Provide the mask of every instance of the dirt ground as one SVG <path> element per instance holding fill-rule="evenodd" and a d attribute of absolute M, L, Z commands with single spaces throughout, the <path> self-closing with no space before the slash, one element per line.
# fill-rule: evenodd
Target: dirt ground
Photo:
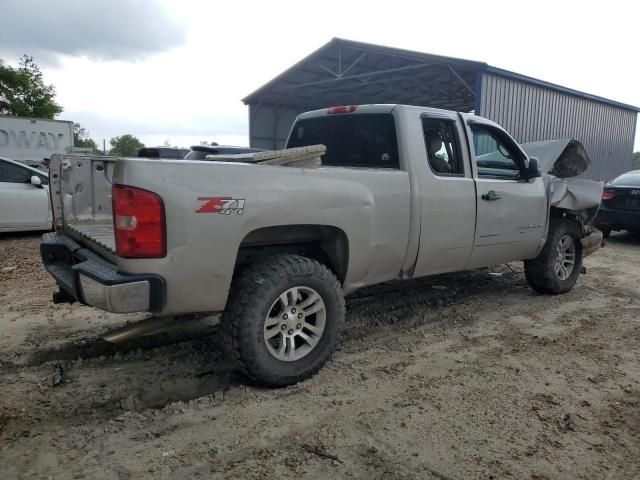
<path fill-rule="evenodd" d="M 640 238 L 625 234 L 613 235 L 607 247 L 586 260 L 587 271 L 570 294 L 556 297 L 537 295 L 526 286 L 521 264 L 512 264 L 514 273 L 505 266 L 368 289 L 347 300 L 347 326 L 343 341 L 331 362 L 317 376 L 293 387 L 271 390 L 258 387 L 232 372 L 222 357 L 215 318 L 182 319 L 177 326 L 122 344 L 108 344 L 100 336 L 142 315 L 115 316 L 78 305 L 54 305 L 50 300 L 54 285 L 38 261 L 38 235 L 0 236 L 0 478 L 107 479 L 209 478 L 250 479 L 467 479 L 640 479 Z M 64 371 L 64 383 L 53 387 L 53 376 L 59 363 Z"/>

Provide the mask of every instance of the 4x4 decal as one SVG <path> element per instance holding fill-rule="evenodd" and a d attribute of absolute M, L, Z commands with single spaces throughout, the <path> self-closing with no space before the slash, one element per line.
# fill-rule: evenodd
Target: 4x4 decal
<path fill-rule="evenodd" d="M 194 212 L 197 213 L 214 213 L 228 215 L 234 213 L 238 215 L 242 215 L 244 210 L 245 199 L 236 199 L 229 197 L 198 197 L 198 201 L 204 202 L 199 209 Z"/>

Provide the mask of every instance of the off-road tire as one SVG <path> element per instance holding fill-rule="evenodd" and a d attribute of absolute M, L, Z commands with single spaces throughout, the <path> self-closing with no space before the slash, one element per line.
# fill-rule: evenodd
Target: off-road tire
<path fill-rule="evenodd" d="M 316 373 L 330 359 L 344 325 L 345 303 L 340 283 L 332 271 L 319 262 L 303 256 L 287 254 L 279 254 L 260 259 L 244 268 L 234 277 L 226 310 L 222 315 L 221 327 L 226 353 L 237 369 L 258 383 L 268 386 L 280 387 L 297 383 Z M 314 348 L 306 356 L 294 361 L 281 361 L 270 354 L 264 340 L 264 323 L 271 307 L 281 293 L 292 287 L 301 285 L 311 288 L 321 296 L 326 308 L 324 331 Z"/>
<path fill-rule="evenodd" d="M 580 240 L 578 225 L 573 221 L 566 219 L 552 218 L 546 243 L 537 258 L 524 261 L 526 281 L 536 292 L 544 294 L 562 294 L 570 291 L 575 284 L 582 268 L 582 246 Z M 575 248 L 575 262 L 568 278 L 562 281 L 554 268 L 557 249 L 560 241 L 565 235 L 569 235 L 573 240 Z"/>

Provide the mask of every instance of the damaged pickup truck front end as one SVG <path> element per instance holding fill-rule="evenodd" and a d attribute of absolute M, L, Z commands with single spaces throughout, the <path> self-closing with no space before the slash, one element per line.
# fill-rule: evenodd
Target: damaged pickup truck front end
<path fill-rule="evenodd" d="M 582 247 L 583 256 L 587 256 L 599 249 L 602 243 L 602 233 L 593 226 L 593 222 L 599 210 L 604 183 L 576 177 L 584 173 L 592 162 L 580 141 L 569 139 L 554 140 L 526 143 L 521 145 L 529 157 L 538 159 L 539 164 L 549 201 L 549 215 L 569 216 L 575 219 L 582 230 Z"/>

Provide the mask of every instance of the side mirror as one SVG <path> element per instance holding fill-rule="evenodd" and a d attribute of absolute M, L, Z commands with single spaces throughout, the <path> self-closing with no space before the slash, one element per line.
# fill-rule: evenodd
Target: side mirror
<path fill-rule="evenodd" d="M 30 181 L 31 185 L 38 187 L 40 187 L 42 186 L 42 182 L 39 176 L 35 175 L 33 175 L 32 177 L 31 175 Z"/>
<path fill-rule="evenodd" d="M 535 178 L 541 177 L 541 172 L 539 166 L 539 162 L 538 158 L 534 157 L 530 157 L 529 160 L 528 167 L 526 168 L 524 176 L 527 180 Z"/>

